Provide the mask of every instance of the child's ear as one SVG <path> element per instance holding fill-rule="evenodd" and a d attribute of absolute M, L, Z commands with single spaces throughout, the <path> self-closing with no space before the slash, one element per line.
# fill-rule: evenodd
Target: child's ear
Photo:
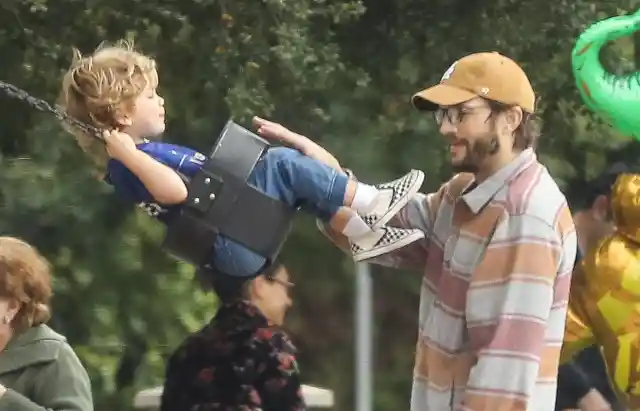
<path fill-rule="evenodd" d="M 125 127 L 131 126 L 132 125 L 132 121 L 130 117 L 126 116 L 122 116 L 116 120 L 119 125 Z"/>
<path fill-rule="evenodd" d="M 126 110 L 115 110 L 115 112 L 112 112 L 115 125 L 113 126 L 118 128 L 127 127 L 132 125 L 132 120 L 130 116 L 124 111 Z"/>

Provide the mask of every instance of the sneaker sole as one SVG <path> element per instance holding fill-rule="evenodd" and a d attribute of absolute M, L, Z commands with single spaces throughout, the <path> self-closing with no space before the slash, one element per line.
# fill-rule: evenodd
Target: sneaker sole
<path fill-rule="evenodd" d="M 353 258 L 355 262 L 359 262 L 377 257 L 381 255 L 389 253 L 413 243 L 419 240 L 424 238 L 424 233 L 421 231 L 416 231 L 411 234 L 393 243 L 386 246 L 376 248 L 363 252 L 359 254 Z"/>
<path fill-rule="evenodd" d="M 399 201 L 393 206 L 388 209 L 384 216 L 380 218 L 377 222 L 372 225 L 371 228 L 374 231 L 380 228 L 390 221 L 403 207 L 407 205 L 410 200 L 418 191 L 422 185 L 425 177 L 424 173 L 420 172 L 418 177 L 409 189 L 409 191 L 406 196 Z"/>

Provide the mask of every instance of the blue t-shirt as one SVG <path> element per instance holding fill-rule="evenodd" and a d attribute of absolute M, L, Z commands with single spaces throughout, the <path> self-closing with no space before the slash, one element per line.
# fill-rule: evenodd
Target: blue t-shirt
<path fill-rule="evenodd" d="M 182 204 L 165 205 L 158 203 L 137 176 L 133 173 L 118 160 L 111 159 L 107 166 L 106 182 L 113 186 L 117 194 L 126 199 L 135 203 L 149 214 L 166 224 L 180 211 Z M 177 145 L 154 141 L 146 141 L 136 146 L 139 150 L 149 155 L 153 158 L 169 167 L 187 179 L 191 179 L 202 166 L 206 159 L 204 155 L 192 149 Z"/>
<path fill-rule="evenodd" d="M 168 205 L 157 202 L 138 177 L 120 162 L 112 158 L 107 165 L 107 174 L 104 180 L 115 188 L 116 193 L 126 200 L 134 202 L 151 216 L 166 224 L 170 223 L 180 213 L 183 203 Z M 266 264 L 266 258 L 248 249 L 241 244 L 223 236 L 217 236 L 212 251 L 212 262 L 215 268 L 227 274 L 238 276 L 248 276 L 256 273 Z M 200 170 L 206 159 L 204 155 L 192 149 L 167 143 L 152 141 L 146 141 L 136 146 L 139 150 L 145 152 L 153 158 L 169 167 L 184 177 L 189 180 Z M 256 177 L 253 172 L 249 180 L 253 183 Z"/>

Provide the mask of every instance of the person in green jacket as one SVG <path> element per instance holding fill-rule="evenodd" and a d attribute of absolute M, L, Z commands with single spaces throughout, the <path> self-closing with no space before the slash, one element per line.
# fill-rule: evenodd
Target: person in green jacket
<path fill-rule="evenodd" d="M 94 411 L 89 375 L 64 337 L 44 324 L 50 319 L 49 302 L 51 292 L 50 264 L 32 246 L 21 240 L 0 235 L 0 410 L 15 411 Z"/>

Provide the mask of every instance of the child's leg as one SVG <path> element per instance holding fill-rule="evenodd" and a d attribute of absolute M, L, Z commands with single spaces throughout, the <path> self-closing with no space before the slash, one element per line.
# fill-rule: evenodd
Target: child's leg
<path fill-rule="evenodd" d="M 400 198 L 409 198 L 410 192 L 402 192 L 398 190 L 391 192 L 381 184 L 382 190 L 350 179 L 343 173 L 291 149 L 277 148 L 270 150 L 258 163 L 247 181 L 266 194 L 292 206 L 301 206 L 323 220 L 328 222 L 333 229 L 351 239 L 354 259 L 359 260 L 372 257 L 389 252 L 422 238 L 425 235 L 418 230 L 408 230 L 383 227 L 375 230 L 366 223 L 367 219 L 375 220 L 376 216 L 370 214 L 361 218 L 358 213 L 365 213 L 373 209 L 396 213 L 403 204 Z M 234 276 L 250 276 L 259 271 L 266 262 L 265 258 L 248 249 L 244 246 L 220 235 L 215 242 L 212 264 L 219 271 Z"/>
<path fill-rule="evenodd" d="M 343 173 L 310 158 L 295 150 L 284 148 L 275 148 L 270 150 L 256 166 L 249 179 L 251 183 L 269 195 L 293 206 L 301 205 L 307 211 L 326 221 L 331 220 L 333 228 L 349 237 L 363 235 L 372 231 L 358 215 L 354 210 L 365 211 L 372 206 L 378 194 L 378 190 L 374 187 L 351 180 Z M 353 210 L 344 208 L 345 205 L 353 207 Z"/>
<path fill-rule="evenodd" d="M 249 182 L 265 193 L 290 205 L 309 204 L 320 210 L 333 210 L 346 205 L 355 207 L 359 204 L 363 209 L 373 201 L 377 194 L 377 190 L 371 185 L 368 190 L 358 190 L 358 183 L 352 181 L 343 173 L 311 158 L 293 149 L 278 147 L 269 150 L 256 165 L 249 178 Z"/>
<path fill-rule="evenodd" d="M 333 217 L 341 207 L 346 206 L 364 216 L 363 220 L 375 229 L 383 225 L 406 204 L 409 199 L 419 188 L 424 176 L 420 171 L 413 171 L 402 178 L 380 186 L 383 190 L 350 179 L 345 174 L 295 150 L 286 148 L 275 148 L 268 151 L 256 166 L 249 178 L 249 182 L 268 195 L 293 206 L 303 205 L 317 216 L 326 220 L 328 216 Z M 336 222 L 337 226 L 349 227 L 350 220 L 343 211 Z M 351 225 L 356 235 L 364 234 L 364 225 L 355 222 Z M 351 218 L 358 216 L 353 212 Z"/>

